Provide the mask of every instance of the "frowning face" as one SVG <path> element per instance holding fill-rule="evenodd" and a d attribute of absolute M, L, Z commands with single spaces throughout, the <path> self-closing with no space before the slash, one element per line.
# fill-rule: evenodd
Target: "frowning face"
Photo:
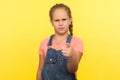
<path fill-rule="evenodd" d="M 68 15 L 64 8 L 59 8 L 55 10 L 52 15 L 52 19 L 51 22 L 54 28 L 55 32 L 55 33 L 60 35 L 63 34 L 68 33 L 69 26 L 71 23 L 71 19 Z"/>

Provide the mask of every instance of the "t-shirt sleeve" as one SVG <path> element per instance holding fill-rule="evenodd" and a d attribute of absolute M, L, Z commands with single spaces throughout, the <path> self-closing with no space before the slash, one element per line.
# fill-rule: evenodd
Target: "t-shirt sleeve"
<path fill-rule="evenodd" d="M 49 38 L 48 38 L 44 40 L 43 40 L 40 45 L 39 49 L 39 53 L 41 56 L 45 56 L 46 54 L 47 49 L 47 45 Z"/>
<path fill-rule="evenodd" d="M 39 49 L 39 53 L 40 55 L 44 55 L 45 54 L 43 42 L 41 42 Z"/>
<path fill-rule="evenodd" d="M 84 53 L 83 52 L 83 44 L 82 40 L 77 38 L 77 39 L 74 40 L 74 46 L 73 46 L 76 52 L 77 51 Z"/>

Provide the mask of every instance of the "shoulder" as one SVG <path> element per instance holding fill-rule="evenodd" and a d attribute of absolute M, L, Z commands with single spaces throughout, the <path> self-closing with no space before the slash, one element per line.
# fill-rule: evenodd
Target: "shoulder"
<path fill-rule="evenodd" d="M 47 39 L 42 40 L 40 44 L 39 51 L 40 56 L 41 55 L 45 55 L 46 51 L 49 38 L 45 38 Z"/>
<path fill-rule="evenodd" d="M 82 38 L 80 38 L 73 36 L 71 42 L 72 47 L 77 51 L 83 52 L 83 43 L 81 39 Z"/>
<path fill-rule="evenodd" d="M 80 44 L 78 43 L 83 44 L 82 39 L 74 36 L 72 36 L 72 41 L 71 39 L 72 43 L 77 43 Z"/>
<path fill-rule="evenodd" d="M 50 38 L 45 38 L 47 39 L 43 39 L 40 44 L 40 46 L 45 46 L 46 45 L 47 46 L 49 39 Z"/>

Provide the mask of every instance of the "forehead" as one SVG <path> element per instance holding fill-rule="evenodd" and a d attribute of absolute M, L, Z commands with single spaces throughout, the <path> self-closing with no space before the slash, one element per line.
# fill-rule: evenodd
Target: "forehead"
<path fill-rule="evenodd" d="M 66 12 L 64 8 L 59 8 L 55 9 L 55 10 L 52 15 L 52 18 L 65 18 L 69 17 L 67 13 L 67 10 Z"/>

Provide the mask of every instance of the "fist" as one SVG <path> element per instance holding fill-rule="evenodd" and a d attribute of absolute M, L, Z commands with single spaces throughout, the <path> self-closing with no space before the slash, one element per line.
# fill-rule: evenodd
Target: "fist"
<path fill-rule="evenodd" d="M 67 57 L 71 57 L 74 53 L 75 52 L 71 45 L 69 44 L 71 43 L 66 43 L 66 44 L 62 49 L 62 54 Z"/>

